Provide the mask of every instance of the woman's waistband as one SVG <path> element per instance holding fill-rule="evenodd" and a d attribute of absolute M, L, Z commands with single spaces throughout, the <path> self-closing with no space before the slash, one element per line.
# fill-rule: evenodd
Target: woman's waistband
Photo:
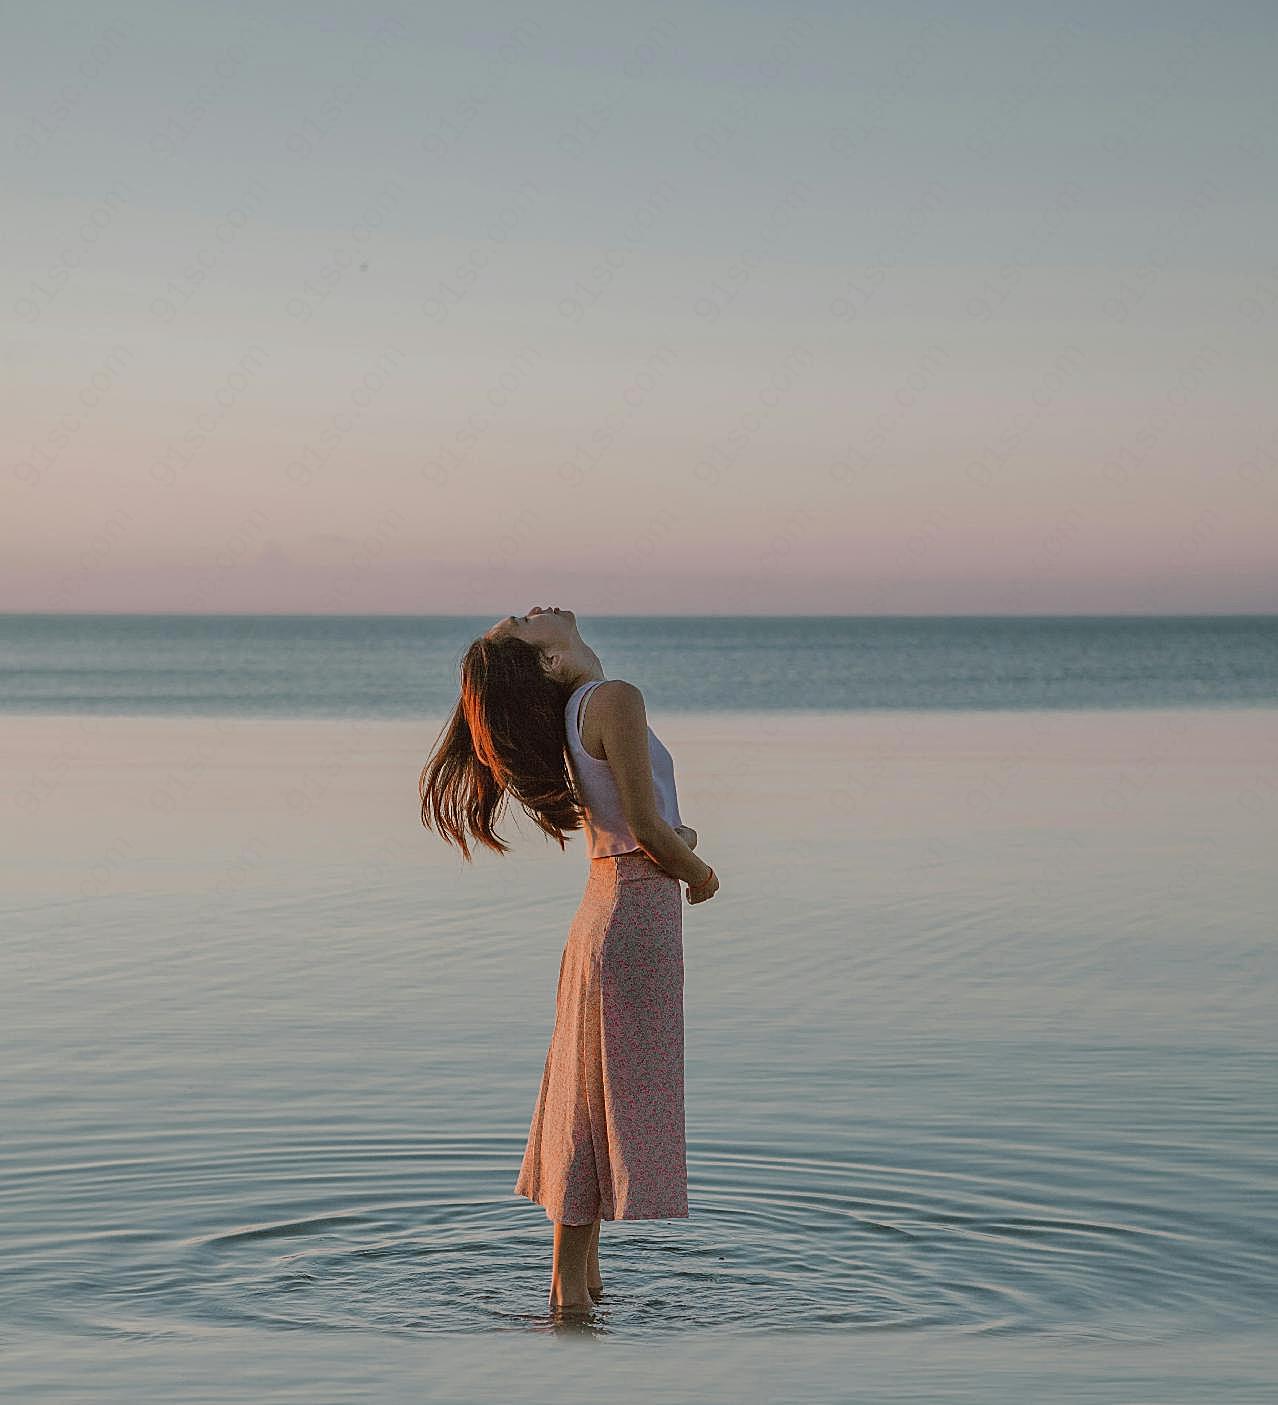
<path fill-rule="evenodd" d="M 674 883 L 678 881 L 658 865 L 648 854 L 641 850 L 627 853 L 597 857 L 590 860 L 591 876 L 598 875 L 614 876 L 616 880 L 621 882 L 658 877 Z"/>

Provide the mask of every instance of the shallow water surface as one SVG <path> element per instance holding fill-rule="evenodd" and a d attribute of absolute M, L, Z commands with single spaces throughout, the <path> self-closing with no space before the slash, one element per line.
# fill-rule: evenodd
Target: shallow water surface
<path fill-rule="evenodd" d="M 615 1346 L 617 1366 L 674 1398 L 827 1398 L 854 1365 L 864 1398 L 956 1398 L 1255 1399 L 1273 1376 L 1278 1173 L 1272 1016 L 1278 984 L 1271 860 L 1278 789 L 1278 713 L 1250 708 L 1105 712 L 653 714 L 676 760 L 682 809 L 724 885 L 714 902 L 685 910 L 689 1220 L 603 1225 L 604 1307 L 577 1335 Z M 10 1381 L 30 1394 L 58 1376 L 66 1398 L 170 1398 L 179 1363 L 194 1399 L 287 1398 L 322 1371 L 331 1398 L 420 1398 L 427 1377 L 451 1399 L 492 1399 L 515 1345 L 563 1335 L 545 1316 L 551 1228 L 542 1210 L 511 1193 L 549 1035 L 559 954 L 585 878 L 580 838 L 563 854 L 522 822 L 514 854 L 465 866 L 417 821 L 417 776 L 439 721 L 5 717 L 0 744 L 17 788 L 6 813 L 0 1184 Z M 564 1383 L 546 1362 L 524 1367 L 528 1389 Z M 213 1368 L 218 1341 L 234 1352 L 235 1371 Z M 786 1393 L 785 1361 L 811 1394 Z"/>

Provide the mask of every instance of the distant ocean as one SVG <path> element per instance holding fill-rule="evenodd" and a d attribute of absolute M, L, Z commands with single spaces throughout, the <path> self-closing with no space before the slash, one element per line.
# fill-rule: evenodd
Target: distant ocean
<path fill-rule="evenodd" d="M 1181 616 L 851 617 L 827 616 L 580 617 L 580 628 L 612 677 L 625 677 L 642 687 L 650 707 L 663 711 L 948 710 L 1266 706 L 1278 703 L 1278 615 Z M 442 716 L 456 700 L 459 659 L 470 641 L 496 616 L 76 615 L 0 614 L 0 711 L 11 713 L 87 713 L 124 715 L 374 717 Z"/>

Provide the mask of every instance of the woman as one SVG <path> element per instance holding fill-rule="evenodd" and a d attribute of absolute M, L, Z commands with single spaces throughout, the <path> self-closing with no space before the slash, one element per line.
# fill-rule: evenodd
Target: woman
<path fill-rule="evenodd" d="M 581 639 L 572 610 L 536 607 L 525 615 L 505 617 L 472 642 L 461 662 L 461 696 L 420 779 L 422 822 L 470 857 L 470 840 L 504 854 L 510 848 L 493 830 L 493 819 L 511 796 L 563 849 L 567 833 L 584 827 L 591 861 L 585 889 L 561 957 L 555 1021 L 515 1192 L 542 1206 L 555 1226 L 549 1304 L 552 1311 L 586 1312 L 603 1293 L 598 1261 L 600 1220 L 685 1218 L 688 1214 L 684 1104 L 683 975 L 681 879 L 693 904 L 712 898 L 719 886 L 712 868 L 695 855 L 697 833 L 680 822 L 671 756 L 648 726 L 641 690 L 622 679 L 606 679 L 597 654 Z"/>

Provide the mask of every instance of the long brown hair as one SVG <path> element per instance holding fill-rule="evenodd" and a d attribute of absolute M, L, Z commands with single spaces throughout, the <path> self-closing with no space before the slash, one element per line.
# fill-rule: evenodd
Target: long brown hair
<path fill-rule="evenodd" d="M 482 636 L 474 640 L 461 659 L 461 695 L 419 778 L 422 824 L 458 846 L 467 862 L 472 859 L 469 838 L 503 855 L 510 847 L 492 827 L 513 797 L 544 832 L 564 847 L 566 834 L 582 827 L 582 810 L 567 763 L 564 709 L 572 690 L 550 677 L 543 669 L 540 650 L 526 640 L 508 636 L 491 639 Z"/>

